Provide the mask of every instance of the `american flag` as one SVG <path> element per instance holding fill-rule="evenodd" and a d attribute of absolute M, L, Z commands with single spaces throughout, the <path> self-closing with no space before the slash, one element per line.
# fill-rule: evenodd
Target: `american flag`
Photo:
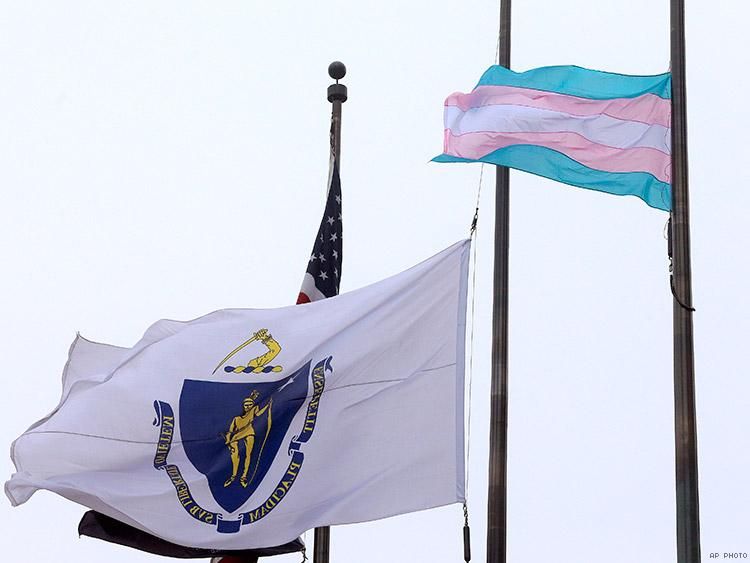
<path fill-rule="evenodd" d="M 297 305 L 338 295 L 340 284 L 342 257 L 342 239 L 341 188 L 337 161 L 334 160 L 326 205 L 297 301 Z"/>

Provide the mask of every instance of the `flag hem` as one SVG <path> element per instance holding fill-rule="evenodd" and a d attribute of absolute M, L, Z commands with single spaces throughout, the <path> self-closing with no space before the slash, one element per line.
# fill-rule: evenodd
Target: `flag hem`
<path fill-rule="evenodd" d="M 461 266 L 458 273 L 459 277 L 459 288 L 457 318 L 456 356 L 456 394 L 457 400 L 456 433 L 457 445 L 456 450 L 459 455 L 456 466 L 457 472 L 456 476 L 457 494 L 459 501 L 465 501 L 466 466 L 465 435 L 464 437 L 465 406 L 466 328 L 468 285 L 468 269 L 472 240 L 467 238 L 462 249 Z"/>

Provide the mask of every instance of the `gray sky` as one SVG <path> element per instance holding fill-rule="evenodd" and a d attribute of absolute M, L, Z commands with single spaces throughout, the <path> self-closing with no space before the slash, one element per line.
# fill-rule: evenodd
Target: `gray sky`
<path fill-rule="evenodd" d="M 351 2 L 118 2 L 70 0 L 66 2 L 3 2 L 0 18 L 0 190 L 0 255 L 4 256 L 2 350 L 6 371 L 0 442 L 6 445 L 58 403 L 61 371 L 76 330 L 94 340 L 129 346 L 158 318 L 188 319 L 222 307 L 276 307 L 294 302 L 323 207 L 327 169 L 327 64 L 337 58 L 347 63 L 350 100 L 344 104 L 342 166 L 345 242 L 342 290 L 357 288 L 403 269 L 468 235 L 481 166 L 429 164 L 442 147 L 442 104 L 448 93 L 470 90 L 495 57 L 497 2 L 381 1 L 373 5 Z M 508 550 L 513 563 L 594 561 L 656 563 L 675 562 L 671 312 L 664 231 L 667 215 L 631 198 L 607 196 L 515 172 L 511 176 L 511 310 Z M 689 134 L 702 539 L 703 552 L 750 552 L 750 384 L 743 361 L 750 324 L 747 285 L 748 144 L 743 133 L 750 113 L 742 95 L 750 89 L 745 69 L 747 8 L 738 0 L 701 4 L 687 0 Z M 572 64 L 625 73 L 656 74 L 669 69 L 668 1 L 618 2 L 528 0 L 514 4 L 512 65 L 517 71 L 552 64 Z M 331 561 L 460 561 L 462 513 L 457 505 L 373 523 L 333 528 Z M 493 216 L 493 169 L 486 167 L 479 227 L 469 495 L 474 561 L 484 560 Z M 84 508 L 42 491 L 20 509 L 0 502 L 7 560 L 148 561 L 156 557 L 76 536 L 76 525 Z M 2 462 L 6 478 L 14 471 L 8 457 Z"/>

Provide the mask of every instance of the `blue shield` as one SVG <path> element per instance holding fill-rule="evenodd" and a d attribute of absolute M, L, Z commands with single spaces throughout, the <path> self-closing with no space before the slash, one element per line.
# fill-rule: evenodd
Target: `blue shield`
<path fill-rule="evenodd" d="M 206 476 L 213 498 L 227 512 L 234 512 L 248 500 L 263 480 L 283 441 L 294 417 L 304 404 L 308 392 L 310 361 L 291 376 L 273 382 L 256 382 L 226 383 L 185 379 L 180 397 L 179 422 L 184 449 L 188 458 L 197 470 Z"/>

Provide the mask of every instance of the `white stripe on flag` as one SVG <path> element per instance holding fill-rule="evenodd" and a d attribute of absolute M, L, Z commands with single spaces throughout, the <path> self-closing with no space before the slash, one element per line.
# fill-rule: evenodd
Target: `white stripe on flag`
<path fill-rule="evenodd" d="M 311 302 L 321 300 L 326 298 L 324 294 L 318 290 L 315 284 L 315 280 L 310 273 L 305 273 L 302 284 L 300 292 L 305 294 Z"/>

